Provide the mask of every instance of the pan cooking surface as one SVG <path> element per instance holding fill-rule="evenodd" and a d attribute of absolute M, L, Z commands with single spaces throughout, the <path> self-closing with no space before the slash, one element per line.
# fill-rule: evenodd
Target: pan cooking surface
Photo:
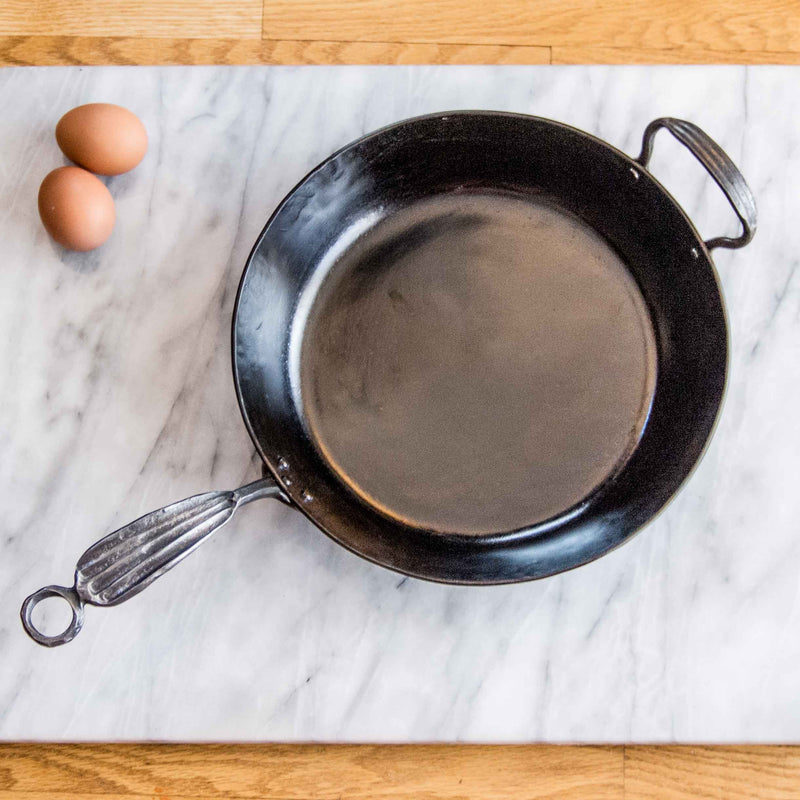
<path fill-rule="evenodd" d="M 619 256 L 587 225 L 540 197 L 496 190 L 464 189 L 417 200 L 375 219 L 352 245 L 341 248 L 314 298 L 300 339 L 299 390 L 309 433 L 328 463 L 351 489 L 390 516 L 421 528 L 475 535 L 514 530 L 558 515 L 583 499 L 624 464 L 644 428 L 655 384 L 656 343 L 644 301 Z"/>

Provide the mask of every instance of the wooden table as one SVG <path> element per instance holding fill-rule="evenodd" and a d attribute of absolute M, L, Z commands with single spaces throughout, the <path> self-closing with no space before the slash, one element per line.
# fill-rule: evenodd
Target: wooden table
<path fill-rule="evenodd" d="M 0 65 L 125 64 L 554 63 L 751 63 L 800 64 L 800 2 L 796 0 L 648 0 L 403 0 L 97 0 L 5 0 L 0 6 Z M 82 797 L 103 800 L 114 798 L 219 798 L 404 800 L 554 798 L 725 798 L 800 798 L 800 747 L 652 747 L 464 746 L 102 745 L 0 744 L 0 797 L 30 800 Z"/>
<path fill-rule="evenodd" d="M 0 64 L 211 64 L 466 63 L 800 63 L 800 4 L 793 0 L 545 0 L 5 0 L 0 6 Z"/>

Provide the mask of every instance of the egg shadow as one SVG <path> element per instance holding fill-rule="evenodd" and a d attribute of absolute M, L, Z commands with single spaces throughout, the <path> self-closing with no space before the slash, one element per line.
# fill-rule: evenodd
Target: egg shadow
<path fill-rule="evenodd" d="M 102 261 L 99 251 L 102 247 L 102 245 L 94 250 L 82 252 L 70 250 L 50 240 L 50 243 L 53 251 L 58 257 L 62 264 L 77 273 L 82 274 L 91 274 L 96 272 L 100 267 Z"/>
<path fill-rule="evenodd" d="M 124 198 L 135 186 L 137 181 L 135 175 L 133 174 L 134 170 L 128 172 L 113 176 L 96 175 L 104 183 L 111 193 L 115 201 Z"/>

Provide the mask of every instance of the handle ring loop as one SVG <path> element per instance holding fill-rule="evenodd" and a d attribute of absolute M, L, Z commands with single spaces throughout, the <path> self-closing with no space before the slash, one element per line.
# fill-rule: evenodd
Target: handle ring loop
<path fill-rule="evenodd" d="M 20 613 L 22 624 L 29 636 L 43 646 L 52 647 L 64 644 L 72 641 L 82 628 L 84 620 L 84 604 L 74 587 L 66 587 L 51 585 L 38 590 L 26 598 L 22 605 Z M 43 633 L 36 628 L 32 620 L 32 614 L 35 607 L 42 601 L 52 597 L 61 597 L 69 603 L 72 613 L 72 618 L 68 626 L 63 632 L 50 636 Z"/>

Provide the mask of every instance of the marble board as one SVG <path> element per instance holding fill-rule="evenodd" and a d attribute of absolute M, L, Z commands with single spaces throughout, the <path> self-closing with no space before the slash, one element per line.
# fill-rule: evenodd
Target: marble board
<path fill-rule="evenodd" d="M 800 69 L 784 67 L 512 67 L 94 68 L 10 68 L 0 71 L 0 557 L 0 738 L 8 740 L 538 741 L 800 742 L 800 491 L 798 487 L 800 376 Z M 692 478 L 664 513 L 631 542 L 593 564 L 545 581 L 486 589 L 442 586 L 409 579 L 366 563 L 337 546 L 296 512 L 276 502 L 250 505 L 224 530 L 140 596 L 114 609 L 87 609 L 85 629 L 72 644 L 46 651 L 24 636 L 18 616 L 21 599 L 42 584 L 70 582 L 76 559 L 91 542 L 141 514 L 196 492 L 236 487 L 259 476 L 259 463 L 240 418 L 230 374 L 229 322 L 239 275 L 256 236 L 283 195 L 320 159 L 365 132 L 408 116 L 462 107 L 530 112 L 572 124 L 636 155 L 646 123 L 659 116 L 678 116 L 698 123 L 725 148 L 747 177 L 759 204 L 760 228 L 746 250 L 714 252 L 728 307 L 732 347 L 728 393 L 713 443 Z M 44 174 L 65 162 L 52 135 L 57 118 L 72 106 L 91 101 L 121 102 L 139 114 L 150 132 L 150 152 L 135 172 L 108 180 L 119 218 L 110 242 L 91 254 L 66 253 L 51 242 L 38 221 L 35 193 Z M 658 138 L 651 170 L 679 200 L 706 238 L 737 231 L 736 220 L 715 184 L 682 147 L 663 132 Z"/>

